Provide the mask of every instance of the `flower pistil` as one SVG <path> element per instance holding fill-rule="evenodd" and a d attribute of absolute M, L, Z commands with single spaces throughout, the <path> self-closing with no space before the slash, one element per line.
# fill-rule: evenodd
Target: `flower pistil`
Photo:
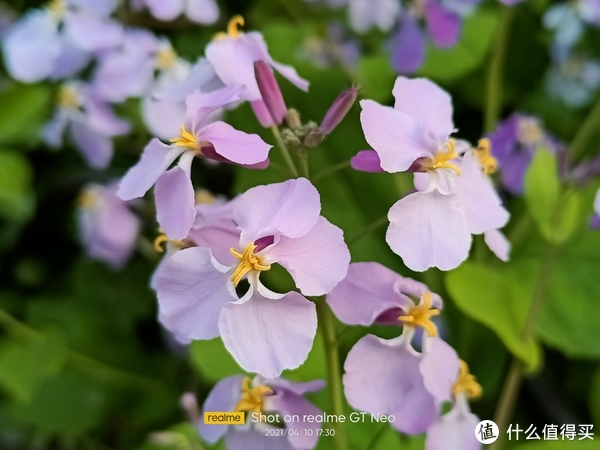
<path fill-rule="evenodd" d="M 258 247 L 253 243 L 249 243 L 241 254 L 232 247 L 229 252 L 236 258 L 240 260 L 240 261 L 233 274 L 231 279 L 235 287 L 236 287 L 245 275 L 253 270 L 258 271 L 266 271 L 271 269 L 271 265 L 263 265 L 260 257 L 254 254 L 254 250 Z"/>
<path fill-rule="evenodd" d="M 272 389 L 264 385 L 260 385 L 250 389 L 250 380 L 247 376 L 242 382 L 242 398 L 235 408 L 235 411 L 239 412 L 248 411 L 252 411 L 258 413 L 262 412 L 264 408 L 264 397 L 273 393 Z"/>
<path fill-rule="evenodd" d="M 169 141 L 176 146 L 185 147 L 191 150 L 198 152 L 200 151 L 200 147 L 196 136 L 192 133 L 186 130 L 183 124 L 180 129 L 180 137 L 175 137 Z"/>
<path fill-rule="evenodd" d="M 440 310 L 431 307 L 431 292 L 425 292 L 422 297 L 422 302 L 410 309 L 407 315 L 398 316 L 398 320 L 402 322 L 405 326 L 420 327 L 424 328 L 427 333 L 432 337 L 436 337 L 438 335 L 436 326 L 431 319 L 432 316 L 440 315 Z"/>
<path fill-rule="evenodd" d="M 426 170 L 444 169 L 450 169 L 456 172 L 459 176 L 461 172 L 459 167 L 449 162 L 454 159 L 459 157 L 459 155 L 456 151 L 456 143 L 454 139 L 450 139 L 450 140 L 442 145 L 447 148 L 447 152 L 439 152 L 435 154 L 433 163 L 429 167 L 425 167 Z"/>
<path fill-rule="evenodd" d="M 243 26 L 245 22 L 244 18 L 240 15 L 234 15 L 229 21 L 227 29 L 227 32 L 221 32 L 216 34 L 215 39 L 221 39 L 229 37 L 229 38 L 236 39 L 243 33 L 239 31 L 238 26 Z"/>
<path fill-rule="evenodd" d="M 461 360 L 460 363 L 460 370 L 459 377 L 453 387 L 453 395 L 456 396 L 460 394 L 465 393 L 469 399 L 475 399 L 481 396 L 483 391 L 481 386 L 476 380 L 475 376 L 469 373 L 469 367 L 465 361 Z"/>

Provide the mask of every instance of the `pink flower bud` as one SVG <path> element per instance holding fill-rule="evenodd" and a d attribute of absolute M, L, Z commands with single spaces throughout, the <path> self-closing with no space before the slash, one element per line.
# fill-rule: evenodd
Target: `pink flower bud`
<path fill-rule="evenodd" d="M 339 124 L 347 114 L 356 100 L 358 94 L 358 90 L 356 87 L 352 87 L 343 91 L 333 103 L 322 122 L 320 129 L 326 135 L 330 134 Z"/>
<path fill-rule="evenodd" d="M 275 124 L 280 125 L 283 121 L 287 114 L 287 109 L 281 92 L 271 67 L 264 60 L 254 61 L 254 67 L 256 79 L 263 100 Z"/>

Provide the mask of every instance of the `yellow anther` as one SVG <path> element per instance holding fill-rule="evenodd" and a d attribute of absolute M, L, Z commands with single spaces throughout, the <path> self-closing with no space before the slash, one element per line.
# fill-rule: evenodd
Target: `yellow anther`
<path fill-rule="evenodd" d="M 165 45 L 157 52 L 156 59 L 157 68 L 160 70 L 165 70 L 170 68 L 174 65 L 177 60 L 177 55 L 173 49 L 169 46 Z"/>
<path fill-rule="evenodd" d="M 437 309 L 431 309 L 431 292 L 425 292 L 422 297 L 422 302 L 410 309 L 407 315 L 399 316 L 398 320 L 402 322 L 405 326 L 422 327 L 427 332 L 429 336 L 434 337 L 438 335 L 436 326 L 431 319 L 432 316 L 440 315 L 440 311 Z"/>
<path fill-rule="evenodd" d="M 75 109 L 80 108 L 81 104 L 77 91 L 74 87 L 70 86 L 64 86 L 59 89 L 57 100 L 57 104 L 62 107 L 66 108 Z"/>
<path fill-rule="evenodd" d="M 195 151 L 199 151 L 200 149 L 196 136 L 192 133 L 186 130 L 183 124 L 180 129 L 180 137 L 177 137 L 170 140 L 170 142 L 176 146 L 176 147 L 181 146 Z"/>
<path fill-rule="evenodd" d="M 247 376 L 242 382 L 242 398 L 235 408 L 235 411 L 241 412 L 246 411 L 250 411 L 258 413 L 262 412 L 264 408 L 265 395 L 270 395 L 274 392 L 270 388 L 264 385 L 260 385 L 250 389 L 250 380 Z"/>
<path fill-rule="evenodd" d="M 164 251 L 163 248 L 162 244 L 166 243 L 170 241 L 165 232 L 161 229 L 159 229 L 159 235 L 155 238 L 154 243 L 154 247 L 157 252 L 161 253 Z M 176 245 L 180 249 L 184 247 L 184 243 L 182 241 L 178 240 L 172 240 L 171 242 Z"/>
<path fill-rule="evenodd" d="M 444 168 L 454 170 L 459 176 L 461 173 L 460 168 L 454 164 L 447 162 L 460 156 L 456 152 L 456 143 L 454 139 L 450 139 L 450 140 L 443 145 L 449 150 L 446 153 L 440 152 L 435 155 L 433 164 L 431 165 L 431 169 L 440 169 Z"/>
<path fill-rule="evenodd" d="M 98 195 L 94 189 L 86 189 L 77 197 L 76 202 L 78 207 L 87 209 L 92 208 L 96 205 L 98 199 Z"/>
<path fill-rule="evenodd" d="M 234 15 L 230 20 L 227 28 L 227 32 L 220 32 L 215 35 L 215 39 L 221 39 L 229 37 L 229 38 L 236 39 L 239 37 L 242 32 L 240 32 L 238 26 L 242 26 L 246 23 L 244 19 L 241 15 Z"/>
<path fill-rule="evenodd" d="M 478 141 L 478 146 L 474 150 L 477 157 L 482 167 L 485 174 L 494 174 L 497 170 L 497 160 L 492 156 L 491 149 L 491 143 L 489 139 L 483 138 Z"/>
<path fill-rule="evenodd" d="M 48 3 L 48 9 L 52 15 L 59 19 L 63 17 L 65 13 L 67 8 L 66 1 L 64 0 L 53 0 Z"/>
<path fill-rule="evenodd" d="M 256 248 L 256 244 L 250 243 L 246 247 L 242 254 L 240 253 L 233 248 L 230 249 L 230 253 L 236 258 L 240 260 L 240 261 L 233 274 L 231 279 L 235 287 L 236 287 L 245 275 L 254 270 L 257 271 L 266 271 L 271 269 L 271 265 L 263 265 L 261 259 L 253 253 Z"/>
<path fill-rule="evenodd" d="M 465 393 L 469 399 L 476 399 L 481 396 L 483 391 L 481 386 L 476 380 L 475 376 L 469 373 L 469 367 L 465 361 L 461 360 L 460 363 L 460 370 L 459 377 L 453 387 L 453 395 L 456 396 L 461 393 Z"/>
<path fill-rule="evenodd" d="M 215 197 L 207 190 L 200 190 L 195 193 L 195 203 L 198 204 L 210 204 L 214 203 L 215 199 Z"/>

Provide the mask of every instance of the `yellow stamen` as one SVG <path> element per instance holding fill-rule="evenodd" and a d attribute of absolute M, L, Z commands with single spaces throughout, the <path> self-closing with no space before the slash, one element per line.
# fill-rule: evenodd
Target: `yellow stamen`
<path fill-rule="evenodd" d="M 483 391 L 481 386 L 476 380 L 475 376 L 469 373 L 469 367 L 465 361 L 461 360 L 460 363 L 460 372 L 459 377 L 453 387 L 453 395 L 456 396 L 461 393 L 465 393 L 469 399 L 475 399 L 481 396 Z"/>
<path fill-rule="evenodd" d="M 431 169 L 440 169 L 444 168 L 454 170 L 459 176 L 461 173 L 460 168 L 454 164 L 447 162 L 460 156 L 456 152 L 456 143 L 454 139 L 451 139 L 443 145 L 449 150 L 445 153 L 440 152 L 436 154 L 433 164 L 431 165 Z"/>
<path fill-rule="evenodd" d="M 87 209 L 92 208 L 96 205 L 97 201 L 97 192 L 93 189 L 86 189 L 77 197 L 76 202 L 78 207 Z"/>
<path fill-rule="evenodd" d="M 240 262 L 234 272 L 231 279 L 235 287 L 236 287 L 245 275 L 254 270 L 257 271 L 266 271 L 271 269 L 271 265 L 263 265 L 261 258 L 253 253 L 257 246 L 250 242 L 242 253 L 240 253 L 233 248 L 230 249 L 230 253 L 236 258 L 240 260 Z"/>
<path fill-rule="evenodd" d="M 398 317 L 398 320 L 402 322 L 406 326 L 421 327 L 432 337 L 436 337 L 438 334 L 436 325 L 432 322 L 431 317 L 441 314 L 438 309 L 431 309 L 431 292 L 425 292 L 422 297 L 422 302 L 417 305 L 410 308 L 408 314 Z"/>
<path fill-rule="evenodd" d="M 199 151 L 200 149 L 196 136 L 192 133 L 186 130 L 183 124 L 180 129 L 180 137 L 176 137 L 170 140 L 176 147 L 179 146 L 185 147 L 195 151 Z"/>
<path fill-rule="evenodd" d="M 70 86 L 64 86 L 59 89 L 57 100 L 57 104 L 62 107 L 67 108 L 75 109 L 79 108 L 81 104 L 79 98 L 77 91 L 74 87 Z"/>
<path fill-rule="evenodd" d="M 478 141 L 478 146 L 474 150 L 477 157 L 483 169 L 483 172 L 487 175 L 495 173 L 497 170 L 497 160 L 492 156 L 491 149 L 491 143 L 489 139 L 483 138 Z"/>
<path fill-rule="evenodd" d="M 164 250 L 162 244 L 167 243 L 170 241 L 165 232 L 161 229 L 159 229 L 159 235 L 155 238 L 154 243 L 154 247 L 157 252 L 162 253 Z M 171 242 L 177 246 L 178 248 L 182 248 L 184 247 L 184 243 L 182 241 L 178 240 L 172 240 Z"/>
<path fill-rule="evenodd" d="M 65 0 L 53 0 L 48 3 L 48 8 L 51 14 L 60 19 L 61 18 L 63 17 L 66 11 L 67 6 Z"/>
<path fill-rule="evenodd" d="M 177 55 L 171 47 L 166 45 L 162 48 L 158 50 L 156 57 L 156 63 L 159 70 L 165 70 L 170 68 L 174 65 L 177 60 Z"/>
<path fill-rule="evenodd" d="M 215 39 L 219 39 L 228 38 L 236 39 L 243 33 L 239 31 L 238 26 L 244 26 L 245 22 L 244 18 L 240 15 L 236 15 L 231 18 L 228 24 L 227 32 L 220 32 L 215 35 Z"/>
<path fill-rule="evenodd" d="M 196 192 L 195 197 L 195 203 L 198 204 L 210 204 L 214 203 L 215 199 L 215 197 L 207 190 L 200 190 Z"/>
<path fill-rule="evenodd" d="M 235 411 L 241 412 L 244 411 L 252 411 L 258 413 L 262 412 L 264 408 L 264 397 L 273 393 L 272 389 L 264 385 L 260 385 L 254 388 L 250 388 L 250 380 L 247 376 L 242 382 L 242 398 L 235 408 Z"/>

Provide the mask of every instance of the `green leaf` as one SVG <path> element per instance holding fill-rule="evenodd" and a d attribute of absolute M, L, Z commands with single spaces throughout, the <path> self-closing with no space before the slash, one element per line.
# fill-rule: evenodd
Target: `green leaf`
<path fill-rule="evenodd" d="M 51 89 L 46 85 L 28 85 L 14 84 L 0 94 L 0 104 L 4 105 L 0 111 L 0 144 L 22 144 L 29 147 L 39 142 L 39 129 L 47 118 L 51 102 Z"/>
<path fill-rule="evenodd" d="M 0 341 L 0 386 L 19 401 L 29 401 L 45 379 L 59 372 L 65 357 L 64 347 L 58 341 L 49 338 L 23 342 L 8 338 Z"/>
<path fill-rule="evenodd" d="M 191 363 L 206 380 L 216 382 L 226 377 L 237 374 L 243 373 L 243 371 L 227 350 L 219 337 L 211 340 L 193 341 L 190 345 L 190 355 Z"/>
<path fill-rule="evenodd" d="M 387 53 L 382 55 L 372 56 L 365 56 L 360 59 L 358 69 L 358 76 L 361 88 L 362 94 L 365 98 L 373 99 L 378 102 L 385 103 L 392 97 L 391 90 L 397 75 L 392 69 L 390 61 L 390 57 Z"/>
<path fill-rule="evenodd" d="M 443 82 L 453 82 L 478 67 L 484 59 L 493 40 L 498 19 L 498 12 L 481 9 L 465 20 L 459 42 L 450 49 L 438 49 L 432 43 L 428 45 L 425 62 L 418 72 L 419 76 L 427 77 Z"/>
<path fill-rule="evenodd" d="M 28 160 L 21 154 L 14 151 L 6 150 L 0 150 L 0 216 L 19 222 L 27 221 L 32 215 L 35 204 L 35 199 L 32 187 L 32 180 L 33 176 L 31 167 Z"/>
<path fill-rule="evenodd" d="M 540 362 L 540 349 L 533 339 L 523 343 L 522 333 L 531 297 L 530 292 L 522 287 L 518 277 L 524 276 L 531 277 L 531 271 L 526 267 L 516 267 L 513 262 L 512 271 L 505 270 L 501 271 L 467 262 L 447 275 L 446 280 L 447 288 L 458 307 L 466 314 L 494 331 L 513 354 L 527 364 L 532 371 Z"/>

